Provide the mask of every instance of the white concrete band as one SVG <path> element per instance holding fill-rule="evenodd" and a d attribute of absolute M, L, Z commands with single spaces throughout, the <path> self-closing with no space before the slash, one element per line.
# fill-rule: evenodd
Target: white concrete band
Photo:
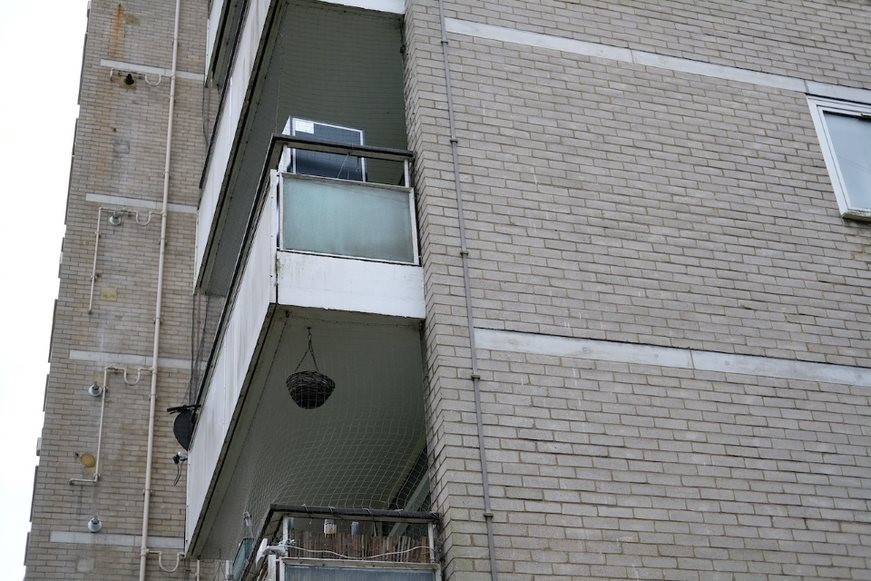
<path fill-rule="evenodd" d="M 828 84 L 782 75 L 759 72 L 732 66 L 720 65 L 684 58 L 674 57 L 597 43 L 585 42 L 563 37 L 530 32 L 456 19 L 449 17 L 446 21 L 448 32 L 480 38 L 541 48 L 585 56 L 607 59 L 727 80 L 742 82 L 765 87 L 781 89 L 827 97 L 871 103 L 871 90 Z"/>
<path fill-rule="evenodd" d="M 497 330 L 479 329 L 475 331 L 476 342 L 480 349 L 604 361 L 749 375 L 767 377 L 871 387 L 871 369 L 858 367 L 746 355 L 735 355 L 716 352 L 655 346 Z"/>
<path fill-rule="evenodd" d="M 54 543 L 69 544 L 111 546 L 125 548 L 138 548 L 142 538 L 138 535 L 114 534 L 64 531 L 50 531 L 50 542 Z M 150 548 L 156 549 L 175 550 L 180 552 L 184 550 L 184 540 L 180 538 L 153 536 L 149 535 L 148 539 Z"/>
<path fill-rule="evenodd" d="M 321 0 L 329 4 L 334 4 L 388 13 L 401 14 L 405 14 L 405 4 L 404 0 Z"/>
<path fill-rule="evenodd" d="M 77 350 L 70 350 L 69 357 L 72 360 L 85 361 L 97 363 L 104 365 L 127 365 L 145 368 L 150 368 L 151 364 L 152 358 L 138 355 L 117 353 Z M 169 358 L 159 357 L 159 366 L 162 368 L 168 368 L 180 370 L 190 370 L 191 364 L 190 360 L 185 359 Z"/>
<path fill-rule="evenodd" d="M 162 206 L 160 202 L 125 197 L 121 196 L 89 193 L 85 197 L 86 201 L 113 206 L 154 210 L 161 210 Z M 169 203 L 168 210 L 174 212 L 196 215 L 198 211 L 197 207 L 188 205 Z"/>
<path fill-rule="evenodd" d="M 120 71 L 145 75 L 155 75 L 168 78 L 172 76 L 172 70 L 170 69 L 145 65 L 105 59 L 101 59 L 100 66 Z M 201 73 L 178 71 L 176 74 L 177 78 L 202 82 L 205 80 L 205 75 Z"/>

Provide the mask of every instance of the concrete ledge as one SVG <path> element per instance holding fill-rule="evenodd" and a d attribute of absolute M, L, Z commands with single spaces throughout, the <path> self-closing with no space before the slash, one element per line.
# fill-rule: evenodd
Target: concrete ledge
<path fill-rule="evenodd" d="M 121 196 L 91 193 L 87 193 L 85 197 L 86 201 L 105 205 L 140 208 L 159 211 L 162 207 L 162 203 L 157 201 L 146 200 Z M 196 215 L 198 211 L 197 207 L 182 204 L 170 203 L 167 205 L 168 211 Z"/>
<path fill-rule="evenodd" d="M 721 79 L 741 82 L 761 86 L 854 101 L 871 103 L 871 90 L 822 83 L 789 76 L 773 74 L 732 66 L 709 63 L 702 60 L 675 57 L 603 44 L 580 41 L 564 37 L 549 35 L 478 23 L 452 18 L 446 18 L 446 30 L 451 33 L 559 51 L 574 54 L 636 64 Z"/>
<path fill-rule="evenodd" d="M 152 358 L 149 357 L 130 354 L 75 350 L 70 350 L 69 354 L 69 358 L 73 360 L 86 361 L 98 363 L 104 365 L 112 365 L 121 364 L 139 367 L 146 369 L 151 367 Z M 190 370 L 191 366 L 191 361 L 186 359 L 168 358 L 161 357 L 158 361 L 160 368 Z"/>
<path fill-rule="evenodd" d="M 476 346 L 483 349 L 625 363 L 759 376 L 871 387 L 871 369 L 866 368 L 746 355 L 737 355 L 715 352 L 644 345 L 486 329 L 475 329 Z"/>
<path fill-rule="evenodd" d="M 105 59 L 101 59 L 100 66 L 117 70 L 145 75 L 155 75 L 168 78 L 172 76 L 172 70 L 165 68 Z M 203 74 L 183 71 L 177 71 L 176 74 L 177 78 L 202 82 L 206 79 Z"/>
<path fill-rule="evenodd" d="M 50 543 L 111 546 L 122 548 L 134 548 L 138 551 L 141 545 L 141 535 L 135 535 L 80 532 L 60 531 L 50 531 Z M 169 537 L 149 536 L 148 541 L 149 549 L 157 549 L 176 550 L 180 552 L 184 550 L 184 542 L 182 538 Z"/>
<path fill-rule="evenodd" d="M 375 11 L 397 14 L 405 14 L 405 4 L 404 0 L 320 0 L 326 3 L 359 8 Z"/>

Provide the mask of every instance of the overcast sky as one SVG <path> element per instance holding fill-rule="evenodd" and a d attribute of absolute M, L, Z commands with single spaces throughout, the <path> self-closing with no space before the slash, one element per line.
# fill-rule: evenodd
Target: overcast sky
<path fill-rule="evenodd" d="M 36 443 L 42 427 L 42 407 L 46 375 L 53 304 L 58 288 L 58 271 L 75 120 L 78 112 L 77 97 L 88 0 L 0 0 L 0 175 L 0 252 L 3 268 L 0 286 L 0 444 L 4 445 L 0 475 L 0 565 L 3 579 L 20 579 L 24 573 L 23 562 L 36 457 Z"/>

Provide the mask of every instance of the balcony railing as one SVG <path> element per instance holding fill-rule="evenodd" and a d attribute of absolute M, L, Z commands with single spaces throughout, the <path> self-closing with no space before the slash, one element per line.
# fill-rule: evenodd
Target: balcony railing
<path fill-rule="evenodd" d="M 244 559 L 237 559 L 239 566 L 234 580 L 250 579 L 284 581 L 299 579 L 312 580 L 375 580 L 430 581 L 441 578 L 435 541 L 438 518 L 434 513 L 317 507 L 294 507 L 272 506 L 264 519 L 260 534 L 255 543 L 244 541 L 239 547 L 252 547 Z"/>
<path fill-rule="evenodd" d="M 289 251 L 408 264 L 418 264 L 415 203 L 409 172 L 410 153 L 399 150 L 329 143 L 295 137 L 284 141 L 279 166 L 282 171 L 279 186 L 281 225 L 280 249 Z M 356 180 L 338 179 L 282 172 L 286 168 L 295 168 L 297 164 L 287 162 L 293 158 L 292 152 L 302 150 L 348 160 L 348 166 L 363 158 L 401 163 L 402 187 Z"/>

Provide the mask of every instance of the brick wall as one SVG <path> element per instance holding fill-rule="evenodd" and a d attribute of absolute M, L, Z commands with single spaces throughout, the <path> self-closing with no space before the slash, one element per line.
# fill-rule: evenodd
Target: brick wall
<path fill-rule="evenodd" d="M 841 219 L 803 93 L 450 33 L 450 54 L 476 327 L 567 338 L 750 355 L 765 360 L 806 361 L 863 368 L 869 366 L 868 227 Z M 862 578 L 868 571 L 868 510 L 867 387 L 532 355 L 522 352 L 480 350 L 486 447 L 490 462 L 498 565 L 502 578 Z M 456 579 L 489 578 L 455 195 L 436 1 L 409 2 L 406 23 L 410 147 L 417 153 L 415 172 L 426 280 L 429 435 L 434 506 L 443 515 L 445 571 Z M 754 4 L 753 9 L 728 3 L 466 2 L 447 4 L 447 17 L 839 85 L 868 88 L 868 7 L 859 3 Z"/>
<path fill-rule="evenodd" d="M 141 529 L 150 378 L 145 371 L 137 385 L 126 385 L 120 374 L 111 373 L 106 398 L 101 460 L 101 479 L 97 485 L 70 486 L 70 478 L 91 478 L 94 472 L 78 463 L 77 454 L 95 452 L 101 400 L 89 397 L 85 390 L 92 381 L 103 382 L 103 366 L 117 364 L 119 357 L 151 357 L 160 225 L 159 210 L 144 227 L 128 216 L 119 227 L 109 226 L 104 212 L 92 313 L 87 312 L 98 207 L 138 209 L 144 222 L 149 206 L 161 201 L 170 79 L 151 74 L 128 87 L 101 59 L 170 69 L 174 2 L 91 2 L 82 73 L 80 104 L 69 193 L 59 291 L 51 348 L 51 370 L 47 386 L 41 455 L 33 503 L 32 528 L 27 556 L 27 579 L 128 579 L 136 576 L 139 564 L 139 536 Z M 184 402 L 189 374 L 186 362 L 164 366 L 159 373 L 151 507 L 150 536 L 182 539 L 185 513 L 183 482 L 173 487 L 176 469 L 169 458 L 180 448 L 171 433 L 172 419 L 163 409 Z M 194 213 L 170 210 L 168 219 L 161 350 L 161 358 L 189 359 Z M 178 79 L 169 202 L 195 208 L 199 193 L 197 185 L 204 154 L 201 81 Z M 205 6 L 183 2 L 178 68 L 183 72 L 200 73 L 203 68 Z M 96 513 L 103 520 L 103 531 L 78 543 L 57 541 L 87 531 L 86 522 Z M 158 571 L 154 556 L 149 561 L 149 577 L 183 577 L 186 564 L 173 576 Z M 164 564 L 175 564 L 175 551 L 164 549 Z M 133 380 L 141 363 L 123 363 Z M 114 196 L 131 201 L 100 201 L 92 195 Z"/>
<path fill-rule="evenodd" d="M 840 385 L 496 351 L 487 351 L 484 363 L 484 406 L 500 566 L 505 578 L 518 579 L 540 576 L 570 578 L 712 579 L 865 578 L 871 565 L 868 480 L 871 475 L 867 426 L 871 411 L 868 389 Z M 473 504 L 481 491 L 475 484 L 458 501 Z"/>
<path fill-rule="evenodd" d="M 856 87 L 867 87 L 870 79 L 867 60 L 871 50 L 871 17 L 866 3 L 859 0 L 836 2 L 832 0 L 741 2 L 718 0 L 691 2 L 680 0 L 658 2 L 635 0 L 626 2 L 549 0 L 540 1 L 510 1 L 477 0 L 470 2 L 448 3 L 447 16 L 473 21 L 647 51 L 660 54 Z"/>
<path fill-rule="evenodd" d="M 870 344 L 862 333 L 871 302 L 859 289 L 867 284 L 869 229 L 841 219 L 803 94 L 655 69 L 537 51 L 458 37 L 455 92 L 471 244 L 475 252 L 473 276 L 478 321 L 482 326 L 551 334 L 569 335 L 868 366 Z"/>

